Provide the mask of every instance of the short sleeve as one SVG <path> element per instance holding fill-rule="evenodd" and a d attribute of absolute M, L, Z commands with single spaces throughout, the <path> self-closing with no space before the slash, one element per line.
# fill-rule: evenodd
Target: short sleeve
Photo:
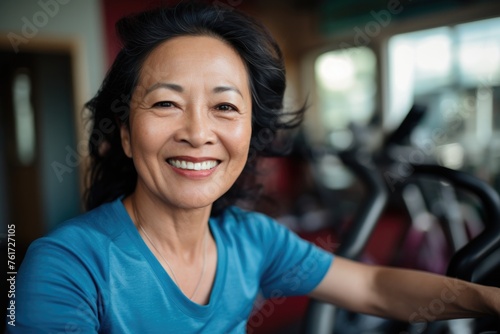
<path fill-rule="evenodd" d="M 73 242 L 70 237 L 66 240 L 68 245 L 50 238 L 44 237 L 33 242 L 28 251 L 16 278 L 16 292 L 14 300 L 16 309 L 15 318 L 15 326 L 7 324 L 7 333 L 96 333 L 99 327 L 97 302 L 98 294 L 84 259 L 69 247 Z"/>
<path fill-rule="evenodd" d="M 265 297 L 278 296 L 282 296 L 305 295 L 312 291 L 321 281 L 326 274 L 333 260 L 334 255 L 301 238 L 291 231 L 270 218 L 267 218 L 266 227 L 266 233 L 263 237 L 267 251 L 265 255 L 265 265 L 261 282 L 261 289 Z"/>

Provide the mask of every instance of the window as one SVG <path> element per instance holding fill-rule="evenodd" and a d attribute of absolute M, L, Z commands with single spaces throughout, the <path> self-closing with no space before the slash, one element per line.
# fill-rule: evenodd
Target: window
<path fill-rule="evenodd" d="M 14 76 L 12 93 L 13 95 L 15 133 L 17 157 L 20 164 L 24 166 L 30 165 L 34 162 L 35 156 L 35 127 L 34 112 L 31 103 L 31 79 L 27 70 L 21 67 Z"/>
<path fill-rule="evenodd" d="M 387 109 L 384 115 L 384 127 L 391 130 L 398 125 L 413 103 L 425 104 L 428 108 L 428 115 L 412 135 L 413 145 L 418 145 L 425 142 L 427 152 L 431 143 L 439 163 L 452 168 L 489 166 L 494 169 L 492 161 L 500 158 L 488 153 L 497 152 L 500 139 L 496 135 L 500 129 L 500 17 L 447 27 L 443 27 L 392 36 L 388 43 L 388 98 Z"/>
<path fill-rule="evenodd" d="M 376 104 L 376 57 L 372 50 L 366 47 L 360 47 L 331 51 L 322 54 L 315 60 L 315 79 L 317 87 L 318 106 L 321 121 L 328 134 L 336 136 L 334 145 L 344 146 L 349 144 L 348 138 L 344 135 L 350 123 L 367 124 L 373 115 Z"/>

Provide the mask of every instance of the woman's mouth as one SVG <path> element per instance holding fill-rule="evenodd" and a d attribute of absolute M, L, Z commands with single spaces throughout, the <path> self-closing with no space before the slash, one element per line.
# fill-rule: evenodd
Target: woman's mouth
<path fill-rule="evenodd" d="M 174 167 L 181 169 L 188 170 L 200 171 L 201 170 L 209 170 L 215 168 L 220 162 L 216 160 L 209 160 L 197 162 L 188 161 L 184 160 L 176 159 L 167 159 L 167 163 Z"/>

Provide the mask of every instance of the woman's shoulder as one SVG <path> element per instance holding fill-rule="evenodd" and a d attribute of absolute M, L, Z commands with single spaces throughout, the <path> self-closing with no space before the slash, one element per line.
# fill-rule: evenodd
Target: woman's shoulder
<path fill-rule="evenodd" d="M 235 225 L 243 227 L 251 227 L 253 223 L 253 225 L 263 225 L 274 224 L 277 222 L 272 218 L 264 214 L 259 212 L 246 209 L 236 206 L 229 206 L 218 216 L 214 218 L 220 223 L 228 225 Z"/>
<path fill-rule="evenodd" d="M 278 234 L 288 231 L 285 227 L 278 223 L 276 220 L 269 216 L 259 212 L 245 209 L 235 206 L 230 206 L 223 211 L 220 215 L 214 218 L 215 225 L 222 230 L 228 233 L 239 235 L 253 236 L 261 240 L 264 238 L 272 238 Z"/>
<path fill-rule="evenodd" d="M 65 221 L 59 224 L 45 236 L 38 240 L 43 241 L 61 241 L 74 243 L 87 241 L 95 244 L 103 241 L 112 239 L 117 235 L 121 233 L 125 227 L 126 220 L 129 218 L 120 200 L 118 199 L 111 202 L 106 203 L 92 210 Z"/>

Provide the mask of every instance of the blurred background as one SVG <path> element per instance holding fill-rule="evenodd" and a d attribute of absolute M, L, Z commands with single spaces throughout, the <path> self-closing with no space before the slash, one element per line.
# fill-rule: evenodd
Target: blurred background
<path fill-rule="evenodd" d="M 263 193 L 270 201 L 258 201 L 255 208 L 272 216 L 307 238 L 316 241 L 323 229 L 341 231 L 345 222 L 351 219 L 366 191 L 349 168 L 336 153 L 355 149 L 362 161 L 375 165 L 394 195 L 394 188 L 409 174 L 407 170 L 411 164 L 431 163 L 469 172 L 500 191 L 500 2 L 493 0 L 216 0 L 209 3 L 247 12 L 264 22 L 281 45 L 286 61 L 288 80 L 285 104 L 291 110 L 307 102 L 309 109 L 305 121 L 296 138 L 293 153 L 289 158 L 267 159 L 261 163 L 264 184 Z M 119 49 L 113 26 L 119 17 L 164 3 L 175 5 L 176 1 L 89 0 L 1 0 L 0 6 L 0 225 L 5 237 L 10 224 L 15 224 L 16 266 L 21 262 L 24 251 L 31 241 L 45 234 L 62 221 L 83 212 L 82 196 L 88 135 L 83 104 L 94 95 Z M 376 263 L 393 264 L 401 249 L 402 236 L 417 219 L 408 203 L 415 203 L 419 198 L 432 203 L 434 196 L 421 192 L 401 193 L 390 201 L 379 224 L 386 229 L 376 231 L 363 260 Z M 396 147 L 388 147 L 387 140 L 407 115 L 413 104 L 425 105 L 426 113 Z M 279 313 L 273 304 L 273 315 L 252 317 L 255 326 L 249 326 L 254 333 L 278 332 L 277 327 L 286 328 L 285 319 L 269 320 Z M 474 201 L 456 201 L 458 210 L 472 221 L 481 216 Z M 299 319 L 305 307 L 304 301 L 293 309 Z M 398 161 L 399 173 L 383 168 Z M 417 266 L 417 260 L 412 259 L 403 263 Z M 332 251 L 334 243 L 321 244 Z M 427 220 L 425 230 L 430 232 L 432 225 Z M 473 224 L 467 230 L 472 235 L 475 228 Z M 442 268 L 422 266 L 439 272 Z M 431 208 L 424 213 L 433 214 Z"/>

